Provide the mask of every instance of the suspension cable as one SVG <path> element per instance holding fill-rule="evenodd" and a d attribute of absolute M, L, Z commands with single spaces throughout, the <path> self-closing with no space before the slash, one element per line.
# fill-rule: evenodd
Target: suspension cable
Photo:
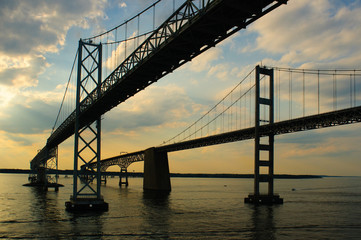
<path fill-rule="evenodd" d="M 148 7 L 131 18 L 127 20 L 123 23 L 107 31 L 100 34 L 96 35 L 95 36 L 84 39 L 84 41 L 89 41 L 98 38 L 102 37 L 102 36 L 111 32 L 118 29 L 119 28 L 127 24 L 131 21 L 138 17 L 153 7 L 154 7 L 162 0 L 159 0 L 157 1 Z"/>
<path fill-rule="evenodd" d="M 60 115 L 65 99 L 66 95 L 69 85 L 70 81 L 71 81 L 71 77 L 74 69 L 75 63 L 77 59 L 78 54 L 78 50 L 77 50 L 73 63 L 71 70 L 71 71 L 66 87 L 64 95 L 58 112 L 54 125 L 52 129 L 51 135 L 54 132 L 55 128 L 56 125 Z"/>

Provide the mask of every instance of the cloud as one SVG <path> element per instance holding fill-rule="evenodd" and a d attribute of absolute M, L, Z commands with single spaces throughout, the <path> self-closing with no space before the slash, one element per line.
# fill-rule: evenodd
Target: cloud
<path fill-rule="evenodd" d="M 13 133 L 18 133 L 29 134 L 47 131 L 51 128 L 51 125 L 54 120 L 58 106 L 54 104 L 48 104 L 42 101 L 37 100 L 31 102 L 31 107 L 26 106 L 22 104 L 15 104 L 12 108 L 8 108 L 3 112 L 4 116 L 0 119 L 0 128 L 6 132 Z"/>
<path fill-rule="evenodd" d="M 124 2 L 120 2 L 118 5 L 119 8 L 123 8 L 127 7 L 127 4 Z"/>
<path fill-rule="evenodd" d="M 222 81 L 226 81 L 229 77 L 229 76 L 232 71 L 230 68 L 231 67 L 227 64 L 217 64 L 219 65 L 212 66 L 209 71 L 208 74 L 208 75 L 212 76 L 216 76 L 218 79 Z"/>
<path fill-rule="evenodd" d="M 0 62 L 1 62 L 0 69 L 0 77 L 1 81 L 0 84 L 8 86 L 13 86 L 19 88 L 36 86 L 38 83 L 38 76 L 44 72 L 44 70 L 50 65 L 46 61 L 45 57 L 38 55 L 25 55 L 21 56 L 12 57 L 6 56 L 1 57 Z"/>
<path fill-rule="evenodd" d="M 85 28 L 89 27 L 89 19 L 93 19 L 104 16 L 103 10 L 105 1 L 88 1 L 84 0 L 72 1 L 50 1 L 42 0 L 28 1 L 14 0 L 12 1 L 2 1 L 0 4 L 0 24 L 2 30 L 0 34 L 1 42 L 0 51 L 10 55 L 18 55 L 31 53 L 35 50 L 39 52 L 54 52 L 58 51 L 58 46 L 64 45 L 65 35 L 71 26 L 79 26 Z"/>
<path fill-rule="evenodd" d="M 288 4 L 283 6 L 254 23 L 249 29 L 252 33 L 256 33 L 257 37 L 254 46 L 252 44 L 245 48 L 248 52 L 250 49 L 263 50 L 273 54 L 281 54 L 280 62 L 291 64 L 298 64 L 306 62 L 321 62 L 331 64 L 339 63 L 342 59 L 355 59 L 360 60 L 360 54 L 359 47 L 361 43 L 360 37 L 361 33 L 359 26 L 361 22 L 361 7 L 355 3 L 348 3 L 348 5 L 342 5 L 333 1 L 323 0 L 309 1 L 289 1 Z M 352 66 L 356 66 L 355 62 Z"/>
<path fill-rule="evenodd" d="M 58 52 L 60 48 L 64 46 L 66 34 L 72 26 L 76 26 L 86 28 L 90 27 L 89 22 L 93 21 L 104 16 L 103 10 L 105 1 L 89 1 L 85 0 L 73 1 L 53 1 L 39 0 L 29 1 L 14 0 L 10 1 L 0 1 L 0 27 L 2 30 L 0 33 L 0 85 L 12 85 L 16 87 L 27 87 L 37 85 L 37 77 L 49 66 L 44 56 L 45 53 L 54 52 Z"/>
<path fill-rule="evenodd" d="M 60 101 L 64 93 L 65 85 L 61 85 L 50 91 L 33 91 L 32 89 L 26 90 L 21 90 L 8 86 L 0 86 L 1 101 L 0 106 L 2 110 L 0 113 L 0 129 L 9 134 L 37 134 L 50 131 L 60 105 Z"/>
<path fill-rule="evenodd" d="M 192 62 L 186 65 L 187 66 L 189 70 L 196 72 L 200 72 L 208 70 L 210 70 L 212 66 L 211 63 L 217 60 L 222 59 L 222 49 L 220 48 L 211 48 L 204 53 L 198 56 L 194 59 L 193 58 Z"/>
<path fill-rule="evenodd" d="M 178 121 L 183 121 L 201 109 L 200 105 L 193 102 L 185 93 L 183 89 L 172 84 L 164 86 L 152 86 L 134 96 L 111 111 L 105 117 L 105 122 L 103 125 L 103 130 L 107 132 L 118 132 L 128 136 L 132 131 L 139 130 L 157 129 L 163 126 L 166 126 L 172 128 L 185 125 Z"/>

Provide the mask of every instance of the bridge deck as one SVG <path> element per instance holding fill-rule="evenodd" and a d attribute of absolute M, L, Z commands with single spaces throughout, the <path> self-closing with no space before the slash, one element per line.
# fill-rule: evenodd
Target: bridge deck
<path fill-rule="evenodd" d="M 260 134 L 266 136 L 269 132 L 277 135 L 324 128 L 337 126 L 361 122 L 361 106 L 357 107 L 320 114 L 283 121 L 272 124 L 262 125 L 260 128 Z M 253 139 L 255 135 L 255 127 L 250 127 L 252 128 L 243 129 L 226 133 L 205 137 L 187 141 L 156 147 L 156 151 L 167 152 L 171 152 L 201 147 L 233 142 Z M 130 165 L 129 158 L 137 159 L 133 162 L 144 160 L 144 151 L 137 151 L 139 152 L 129 153 L 125 155 L 121 155 L 106 159 L 101 161 L 102 165 L 107 165 L 107 167 L 114 165 L 120 165 L 125 161 Z"/>
<path fill-rule="evenodd" d="M 261 136 L 265 136 L 270 133 L 277 135 L 317 129 L 348 124 L 361 122 L 361 106 L 342 110 L 298 118 L 260 126 L 260 132 Z M 169 152 L 214 145 L 231 142 L 253 139 L 255 135 L 255 127 L 249 128 L 201 138 L 157 147 L 157 151 L 164 151 Z"/>

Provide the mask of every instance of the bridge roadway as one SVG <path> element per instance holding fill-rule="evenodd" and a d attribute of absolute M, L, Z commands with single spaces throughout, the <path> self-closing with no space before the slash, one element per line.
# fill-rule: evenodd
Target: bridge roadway
<path fill-rule="evenodd" d="M 288 0 L 205 0 L 201 2 L 205 5 L 200 10 L 192 1 L 188 0 L 177 10 L 157 29 L 119 66 L 102 82 L 100 97 L 96 89 L 80 103 L 80 115 L 79 120 L 81 128 L 92 123 L 100 116 L 145 88 L 192 59 L 253 22 L 281 5 L 286 4 Z M 36 169 L 39 165 L 44 165 L 51 156 L 52 150 L 75 133 L 75 110 L 51 135 L 48 139 L 45 147 L 31 160 L 31 168 Z"/>
<path fill-rule="evenodd" d="M 260 132 L 261 136 L 265 136 L 271 133 L 277 135 L 317 129 L 361 122 L 361 106 L 320 114 L 283 121 L 272 124 L 267 124 L 260 126 Z M 255 137 L 255 127 L 209 136 L 187 141 L 155 147 L 155 151 L 160 152 L 171 152 L 207 146 L 252 139 Z M 112 157 L 101 161 L 101 169 L 105 171 L 109 166 L 118 165 L 121 167 L 128 167 L 132 162 L 144 161 L 145 154 L 145 150 Z M 96 168 L 95 164 L 90 165 L 90 168 Z"/>

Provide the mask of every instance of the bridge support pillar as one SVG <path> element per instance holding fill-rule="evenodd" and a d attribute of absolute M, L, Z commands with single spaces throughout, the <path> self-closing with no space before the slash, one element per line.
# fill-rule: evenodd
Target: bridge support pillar
<path fill-rule="evenodd" d="M 46 147 L 42 150 L 41 150 L 40 154 L 43 153 L 43 157 L 45 155 L 44 159 L 46 159 L 42 165 L 36 167 L 32 166 L 31 167 L 32 170 L 36 170 L 36 173 L 32 173 L 30 174 L 28 180 L 29 178 L 30 183 L 25 184 L 22 186 L 32 186 L 37 187 L 47 192 L 49 188 L 53 188 L 57 192 L 59 189 L 59 187 L 63 187 L 63 185 L 58 183 L 58 149 L 57 145 L 56 147 L 49 149 Z M 50 170 L 52 170 L 55 172 L 50 172 Z M 56 176 L 52 176 L 53 173 Z"/>
<path fill-rule="evenodd" d="M 169 168 L 167 152 L 156 152 L 154 148 L 150 148 L 145 151 L 144 168 L 144 173 L 143 186 L 144 190 L 165 191 L 171 191 L 171 186 Z"/>
<path fill-rule="evenodd" d="M 255 102 L 255 159 L 254 182 L 254 193 L 245 198 L 245 203 L 262 204 L 282 204 L 284 200 L 274 193 L 274 132 L 269 132 L 261 135 L 259 128 L 261 124 L 274 124 L 274 92 L 273 69 L 263 68 L 257 65 L 256 70 L 256 86 L 255 93 L 256 97 Z M 261 193 L 260 188 L 260 183 L 264 183 L 268 184 L 268 194 Z M 263 95 L 261 95 L 261 79 L 260 75 L 267 76 L 269 81 L 263 80 L 262 87 L 267 89 L 270 91 L 264 91 Z M 261 116 L 261 105 L 264 112 Z"/>
<path fill-rule="evenodd" d="M 102 175 L 101 178 L 101 183 L 107 184 L 107 176 L 106 175 Z"/>
<path fill-rule="evenodd" d="M 119 186 L 125 185 L 127 188 L 129 184 L 128 183 L 128 175 L 127 168 L 121 167 L 119 179 Z M 123 181 L 123 176 L 125 179 L 125 181 Z"/>

